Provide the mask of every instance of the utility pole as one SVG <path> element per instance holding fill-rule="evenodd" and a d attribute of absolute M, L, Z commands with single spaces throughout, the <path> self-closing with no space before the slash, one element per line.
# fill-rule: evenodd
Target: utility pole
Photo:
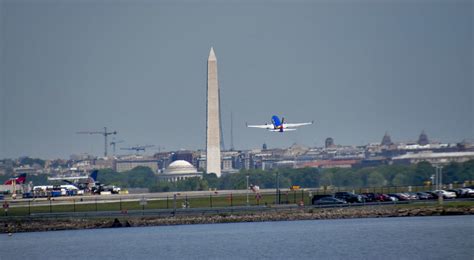
<path fill-rule="evenodd" d="M 280 197 L 279 194 L 280 196 L 279 192 L 280 194 L 279 187 L 279 173 L 277 170 L 276 177 L 276 195 L 275 204 L 280 204 Z"/>
<path fill-rule="evenodd" d="M 435 174 L 436 184 L 437 190 L 441 190 L 442 188 L 442 172 L 443 166 L 436 165 L 435 168 Z"/>
<path fill-rule="evenodd" d="M 249 206 L 249 175 L 247 175 L 246 178 L 246 184 L 247 182 L 246 189 L 246 205 Z"/>
<path fill-rule="evenodd" d="M 176 192 L 173 196 L 173 217 L 177 216 L 176 215 L 176 205 L 177 207 L 176 203 L 177 195 Z"/>

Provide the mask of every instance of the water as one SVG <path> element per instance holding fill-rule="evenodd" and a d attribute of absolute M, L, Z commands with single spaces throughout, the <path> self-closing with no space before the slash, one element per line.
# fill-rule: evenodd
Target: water
<path fill-rule="evenodd" d="M 273 222 L 220 224 L 149 227 L 23 233 L 17 233 L 10 237 L 5 234 L 0 234 L 0 259 L 62 259 L 66 258 L 85 259 L 215 259 L 385 259 L 474 259 L 474 216 L 445 216 L 443 217 L 419 217 L 324 220 Z"/>

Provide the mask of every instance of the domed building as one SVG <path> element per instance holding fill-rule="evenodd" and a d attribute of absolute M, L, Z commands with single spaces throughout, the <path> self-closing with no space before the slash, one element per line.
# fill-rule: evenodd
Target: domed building
<path fill-rule="evenodd" d="M 175 161 L 174 161 L 167 167 L 163 173 L 159 174 L 158 175 L 160 180 L 166 180 L 172 182 L 183 180 L 190 178 L 197 177 L 202 178 L 202 172 L 198 172 L 196 168 L 190 163 L 188 161 L 182 160 L 177 160 Z"/>
<path fill-rule="evenodd" d="M 382 147 L 383 146 L 390 146 L 394 143 L 391 140 L 391 138 L 389 134 L 388 133 L 387 131 L 384 136 L 381 142 Z"/>
<path fill-rule="evenodd" d="M 423 130 L 419 137 L 418 142 L 416 142 L 420 145 L 424 146 L 430 144 L 428 137 L 424 130 Z"/>

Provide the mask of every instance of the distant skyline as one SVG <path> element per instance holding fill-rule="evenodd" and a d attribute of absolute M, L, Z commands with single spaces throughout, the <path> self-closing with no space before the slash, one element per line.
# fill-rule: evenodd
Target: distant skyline
<path fill-rule="evenodd" d="M 217 57 L 225 147 L 230 148 L 230 115 L 232 111 L 234 143 L 236 149 L 258 148 L 265 142 L 269 148 L 287 147 L 295 143 L 307 146 L 324 146 L 325 137 L 333 137 L 336 144 L 361 145 L 381 141 L 386 131 L 394 142 L 416 141 L 423 129 L 431 141 L 456 142 L 474 138 L 473 1 L 343 1 L 232 1 L 228 3 L 216 1 L 118 1 L 0 0 L 0 159 L 27 156 L 45 158 L 68 158 L 70 154 L 86 153 L 101 156 L 103 152 L 103 137 L 99 135 L 77 135 L 76 131 L 101 131 L 105 125 L 111 131 L 119 131 L 116 140 L 125 140 L 116 148 L 150 144 L 170 150 L 187 149 L 206 149 L 206 75 L 208 51 L 213 46 Z M 245 123 L 258 124 L 269 122 L 273 114 L 284 117 L 289 122 L 315 121 L 314 125 L 283 134 L 245 128 Z"/>

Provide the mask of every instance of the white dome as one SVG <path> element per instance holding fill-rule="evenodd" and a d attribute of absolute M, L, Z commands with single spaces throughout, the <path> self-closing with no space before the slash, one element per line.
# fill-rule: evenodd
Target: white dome
<path fill-rule="evenodd" d="M 197 173 L 197 171 L 195 167 L 190 163 L 184 160 L 176 160 L 169 165 L 165 171 L 166 174 L 174 174 L 193 173 Z"/>

